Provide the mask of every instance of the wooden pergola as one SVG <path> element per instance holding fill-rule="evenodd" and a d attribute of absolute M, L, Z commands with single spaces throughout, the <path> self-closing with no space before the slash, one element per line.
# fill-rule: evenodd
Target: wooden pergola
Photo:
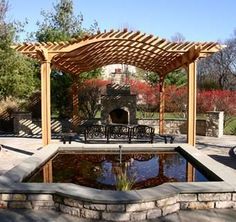
<path fill-rule="evenodd" d="M 127 64 L 135 66 L 145 70 L 157 73 L 160 77 L 160 108 L 159 125 L 160 133 L 164 133 L 164 78 L 170 72 L 181 67 L 185 68 L 188 74 L 188 143 L 195 146 L 196 128 L 196 59 L 205 57 L 222 49 L 222 46 L 214 42 L 180 42 L 182 43 L 171 42 L 161 38 L 139 32 L 129 31 L 125 29 L 116 31 L 112 30 L 108 32 L 99 33 L 78 39 L 74 39 L 70 41 L 56 42 L 24 43 L 12 46 L 15 50 L 30 57 L 38 60 L 41 64 L 41 82 L 42 128 L 42 135 L 43 145 L 49 144 L 51 139 L 51 124 L 50 77 L 51 69 L 57 69 L 75 76 L 81 73 L 111 64 Z M 75 83 L 73 86 L 73 121 L 76 125 L 78 105 L 78 88 Z"/>

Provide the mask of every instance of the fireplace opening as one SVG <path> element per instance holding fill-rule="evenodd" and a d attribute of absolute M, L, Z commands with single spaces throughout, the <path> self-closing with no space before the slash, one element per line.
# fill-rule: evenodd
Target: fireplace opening
<path fill-rule="evenodd" d="M 116 109 L 112 111 L 111 111 L 109 115 L 110 117 L 110 119 L 112 123 L 123 124 L 128 124 L 128 112 L 122 109 Z"/>
<path fill-rule="evenodd" d="M 106 92 L 101 98 L 101 123 L 108 124 L 112 123 L 121 124 L 129 124 L 133 125 L 137 123 L 136 116 L 136 94 L 131 94 L 130 87 L 130 85 L 122 85 L 114 83 L 112 84 L 108 84 L 106 87 Z"/>

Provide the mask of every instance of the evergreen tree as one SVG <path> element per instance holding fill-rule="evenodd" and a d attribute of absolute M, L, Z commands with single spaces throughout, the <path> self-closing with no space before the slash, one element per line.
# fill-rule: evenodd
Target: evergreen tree
<path fill-rule="evenodd" d="M 168 85 L 175 85 L 179 87 L 183 86 L 187 84 L 187 76 L 186 72 L 182 69 L 178 69 L 168 74 L 167 75 L 165 78 L 165 84 Z"/>
<path fill-rule="evenodd" d="M 52 42 L 57 41 L 66 41 L 71 39 L 72 38 L 82 37 L 85 33 L 85 32 L 82 27 L 83 17 L 81 13 L 77 16 L 74 15 L 73 1 L 71 0 L 60 0 L 57 4 L 53 6 L 53 11 L 41 11 L 41 15 L 45 18 L 44 19 L 42 23 L 38 22 L 38 25 L 39 29 L 36 33 L 36 39 L 41 42 L 45 42 L 50 41 Z"/>
<path fill-rule="evenodd" d="M 187 76 L 184 70 L 182 69 L 178 69 L 176 70 L 171 72 L 166 75 L 164 80 L 166 85 L 175 85 L 180 87 L 186 85 L 187 83 Z M 157 73 L 145 71 L 141 69 L 137 68 L 136 69 L 137 77 L 144 80 L 149 84 L 154 86 L 155 85 L 159 83 L 159 79 L 160 79 L 159 75 Z"/>
<path fill-rule="evenodd" d="M 82 13 L 76 16 L 74 13 L 73 0 L 61 0 L 57 2 L 57 4 L 53 5 L 53 11 L 42 11 L 41 13 L 43 17 L 43 22 L 38 22 L 38 30 L 35 34 L 36 40 L 40 42 L 52 42 L 67 41 L 73 38 L 79 38 L 98 30 L 98 26 L 96 22 L 88 29 L 83 28 L 83 18 Z M 101 75 L 101 68 L 93 71 L 89 72 L 82 73 L 75 77 L 63 72 L 53 70 L 51 75 L 52 95 L 52 111 L 57 114 L 61 117 L 70 117 L 71 98 L 70 91 L 72 82 L 77 81 L 79 85 L 86 79 L 97 77 Z"/>

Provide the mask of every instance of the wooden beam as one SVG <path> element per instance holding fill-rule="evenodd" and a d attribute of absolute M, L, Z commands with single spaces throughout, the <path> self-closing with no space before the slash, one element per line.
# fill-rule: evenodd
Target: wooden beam
<path fill-rule="evenodd" d="M 199 56 L 201 51 L 201 47 L 199 45 L 198 47 L 194 45 L 186 52 L 182 54 L 183 55 L 177 53 L 174 59 L 169 60 L 168 64 L 166 64 L 166 68 L 162 70 L 163 75 L 164 74 L 168 74 L 168 73 L 177 69 L 183 66 L 183 65 L 191 63 L 191 62 L 196 60 Z"/>
<path fill-rule="evenodd" d="M 195 180 L 195 170 L 192 165 L 188 162 L 187 161 L 186 168 L 186 181 L 189 182 L 194 182 Z"/>
<path fill-rule="evenodd" d="M 72 104 L 73 110 L 72 114 L 73 112 L 72 120 L 73 128 L 76 129 L 79 124 L 80 121 L 78 111 L 79 106 L 78 99 L 78 85 L 76 81 L 74 81 L 72 85 Z"/>
<path fill-rule="evenodd" d="M 55 42 L 25 43 L 11 46 L 17 51 L 30 57 L 38 59 L 40 61 L 53 57 L 52 63 L 55 67 L 60 68 L 71 74 L 77 74 L 77 72 L 87 71 L 91 70 L 90 67 L 98 67 L 98 65 L 108 65 L 111 63 L 105 62 L 101 63 L 94 58 L 99 57 L 104 61 L 112 61 L 114 63 L 125 63 L 129 64 L 129 62 L 138 67 L 147 67 L 147 69 L 155 72 L 158 71 L 164 75 L 184 65 L 192 62 L 198 57 L 203 57 L 218 51 L 222 49 L 223 47 L 217 43 L 211 42 L 198 43 L 196 42 L 184 42 L 182 43 L 170 42 L 164 39 L 143 33 L 130 31 L 126 30 L 122 31 L 116 31 L 112 30 L 104 33 L 98 33 L 94 35 L 87 36 L 69 41 Z M 88 67 L 86 68 L 79 68 L 84 66 L 85 63 Z M 78 60 L 78 63 L 72 61 L 75 59 Z M 151 61 L 153 57 L 153 64 Z M 124 58 L 119 58 L 121 56 Z"/>
<path fill-rule="evenodd" d="M 51 183 L 53 182 L 53 178 L 52 165 L 52 160 L 50 160 L 43 168 L 43 182 L 46 183 Z"/>
<path fill-rule="evenodd" d="M 39 56 L 42 58 L 41 63 L 41 111 L 42 131 L 42 142 L 44 146 L 50 143 L 51 141 L 51 97 L 50 99 L 51 93 L 50 94 L 51 89 L 50 84 L 51 64 L 51 58 L 49 58 L 48 54 L 46 49 L 37 52 L 42 55 Z"/>
<path fill-rule="evenodd" d="M 197 91 L 196 76 L 196 61 L 193 62 L 188 65 L 188 119 L 187 117 L 188 126 L 187 141 L 189 145 L 195 146 L 196 140 L 196 95 Z"/>
<path fill-rule="evenodd" d="M 164 77 L 162 76 L 160 76 L 159 89 L 160 106 L 159 107 L 159 134 L 164 134 L 165 130 L 164 129 L 164 119 L 165 107 L 165 103 L 164 86 Z"/>

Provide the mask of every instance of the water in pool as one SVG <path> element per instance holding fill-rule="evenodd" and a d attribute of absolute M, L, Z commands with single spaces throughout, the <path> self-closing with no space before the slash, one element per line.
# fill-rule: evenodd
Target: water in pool
<path fill-rule="evenodd" d="M 187 168 L 187 163 L 186 159 L 176 152 L 158 152 L 154 153 L 127 153 L 123 154 L 121 160 L 119 153 L 113 154 L 91 154 L 77 153 L 79 154 L 62 153 L 55 156 L 52 160 L 52 168 L 53 182 L 69 183 L 73 183 L 89 187 L 101 189 L 123 190 L 134 189 L 141 189 L 156 186 L 168 182 L 183 182 L 188 181 L 186 170 Z M 29 179 L 27 179 L 27 182 L 43 182 L 43 168 Z M 195 169 L 195 177 L 194 181 L 207 181 L 206 177 L 201 174 L 200 172 Z"/>

